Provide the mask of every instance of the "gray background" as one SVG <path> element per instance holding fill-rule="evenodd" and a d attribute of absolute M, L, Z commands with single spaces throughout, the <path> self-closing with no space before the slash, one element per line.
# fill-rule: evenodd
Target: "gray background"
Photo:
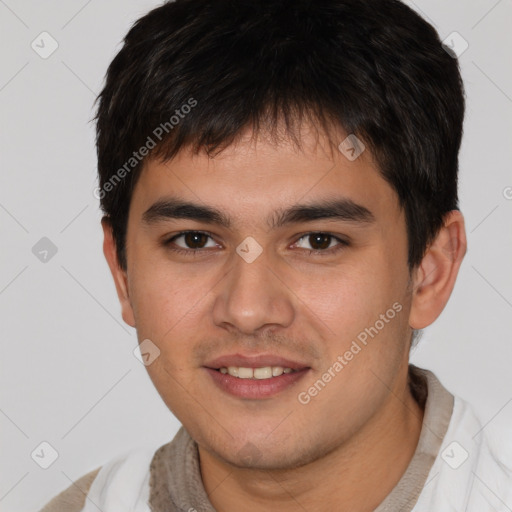
<path fill-rule="evenodd" d="M 137 343 L 135 331 L 123 323 L 112 279 L 103 256 L 98 202 L 92 193 L 96 186 L 93 111 L 93 101 L 101 86 L 104 73 L 132 22 L 158 3 L 147 0 L 0 1 L 0 29 L 2 64 L 0 68 L 1 146 L 0 199 L 1 250 L 0 255 L 0 307 L 2 340 L 0 416 L 1 448 L 0 509 L 13 512 L 35 510 L 77 478 L 120 453 L 144 444 L 160 445 L 170 440 L 180 426 L 155 391 L 143 365 L 132 355 Z M 469 101 L 461 159 L 460 197 L 468 238 L 468 251 L 448 306 L 434 325 L 426 329 L 411 359 L 415 364 L 433 370 L 447 388 L 476 406 L 489 428 L 512 422 L 512 345 L 509 333 L 512 327 L 512 175 L 510 171 L 512 135 L 512 75 L 510 67 L 512 0 L 445 1 L 419 0 L 408 3 L 430 20 L 443 39 L 456 30 L 470 45 L 460 58 Z M 39 446 L 43 440 L 51 444 L 60 456 L 48 469 L 42 469 L 30 456 L 38 447 L 41 464 L 50 451 Z M 40 33 L 47 30 L 60 46 L 45 60 L 31 48 L 32 41 L 49 50 L 50 40 L 41 43 Z M 31 250 L 45 236 L 58 248 L 55 255 L 49 252 L 44 263 Z"/>

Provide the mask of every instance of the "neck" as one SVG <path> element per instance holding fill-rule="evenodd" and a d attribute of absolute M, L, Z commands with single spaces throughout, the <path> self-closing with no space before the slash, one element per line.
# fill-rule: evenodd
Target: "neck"
<path fill-rule="evenodd" d="M 381 503 L 397 484 L 412 459 L 419 439 L 425 410 L 414 399 L 409 387 L 401 380 L 389 394 L 386 402 L 365 426 L 350 439 L 325 456 L 301 467 L 283 470 L 260 470 L 235 468 L 199 447 L 201 473 L 205 489 L 214 508 L 223 512 L 234 512 L 242 509 L 246 512 L 254 512 L 276 508 L 282 512 L 291 512 L 301 508 L 305 510 L 372 511 Z"/>

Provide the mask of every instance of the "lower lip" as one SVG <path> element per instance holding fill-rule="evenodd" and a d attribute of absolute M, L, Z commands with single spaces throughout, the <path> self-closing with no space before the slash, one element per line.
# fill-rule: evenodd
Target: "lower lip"
<path fill-rule="evenodd" d="M 264 379 L 240 379 L 213 369 L 204 367 L 204 368 L 211 376 L 215 384 L 222 390 L 236 397 L 250 399 L 262 399 L 271 397 L 299 382 L 308 373 L 309 368 L 285 374 L 275 377 Z"/>

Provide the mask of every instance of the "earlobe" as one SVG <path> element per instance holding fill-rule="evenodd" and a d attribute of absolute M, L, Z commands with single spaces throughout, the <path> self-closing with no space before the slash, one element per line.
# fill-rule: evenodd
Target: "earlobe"
<path fill-rule="evenodd" d="M 409 319 L 409 326 L 414 329 L 421 329 L 433 323 L 443 310 L 453 290 L 458 272 L 466 251 L 467 246 L 464 219 L 460 211 L 454 209 L 446 215 L 444 224 L 435 239 L 428 248 L 419 267 L 415 270 L 413 282 L 412 301 Z"/>
<path fill-rule="evenodd" d="M 132 306 L 130 300 L 127 272 L 120 267 L 117 255 L 116 246 L 111 227 L 108 217 L 103 217 L 101 222 L 104 234 L 103 251 L 113 277 L 117 293 L 121 306 L 123 320 L 132 327 L 135 327 L 135 321 Z"/>

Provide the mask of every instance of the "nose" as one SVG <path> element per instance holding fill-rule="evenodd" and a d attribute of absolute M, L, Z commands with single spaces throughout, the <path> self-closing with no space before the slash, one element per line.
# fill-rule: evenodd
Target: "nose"
<path fill-rule="evenodd" d="M 249 263 L 237 254 L 233 255 L 233 265 L 225 278 L 221 281 L 213 308 L 213 320 L 216 325 L 229 330 L 236 330 L 245 334 L 251 334 L 271 328 L 288 327 L 293 321 L 295 313 L 292 300 L 293 294 L 286 286 L 284 277 L 278 277 L 277 264 L 264 251 L 257 259 Z"/>

